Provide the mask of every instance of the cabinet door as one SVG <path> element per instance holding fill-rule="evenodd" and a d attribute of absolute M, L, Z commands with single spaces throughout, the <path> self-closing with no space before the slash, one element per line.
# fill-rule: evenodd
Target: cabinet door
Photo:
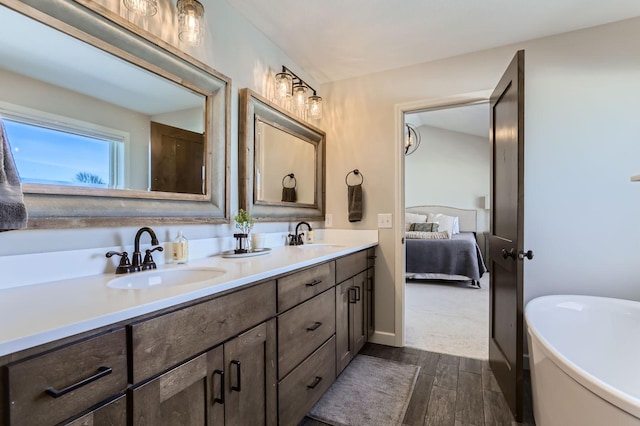
<path fill-rule="evenodd" d="M 224 344 L 224 354 L 226 390 L 226 408 L 225 419 L 227 425 L 277 425 L 276 379 L 276 352 L 275 321 L 273 319 L 248 331 L 234 339 Z"/>
<path fill-rule="evenodd" d="M 350 304 L 351 307 L 350 318 L 351 335 L 353 340 L 352 345 L 352 357 L 356 355 L 362 348 L 366 342 L 367 338 L 367 331 L 365 311 L 366 285 L 366 273 L 363 272 L 354 277 L 353 282 L 353 296 L 355 303 Z"/>
<path fill-rule="evenodd" d="M 67 426 L 126 426 L 126 398 L 124 395 L 79 418 L 70 422 L 64 424 Z"/>
<path fill-rule="evenodd" d="M 352 343 L 350 321 L 350 311 L 352 311 L 351 305 L 355 302 L 355 292 L 353 284 L 354 280 L 350 279 L 343 282 L 336 287 L 336 360 L 337 376 L 348 364 L 352 358 Z"/>
<path fill-rule="evenodd" d="M 371 267 L 366 271 L 367 277 L 366 285 L 365 308 L 365 312 L 367 331 L 367 340 L 369 340 L 375 331 L 375 268 Z"/>
<path fill-rule="evenodd" d="M 223 369 L 223 350 L 221 345 L 193 359 L 130 391 L 132 416 L 134 425 L 156 425 L 161 426 L 168 425 L 211 426 L 224 424 L 224 395 L 220 392 L 225 388 L 220 385 L 221 373 Z"/>

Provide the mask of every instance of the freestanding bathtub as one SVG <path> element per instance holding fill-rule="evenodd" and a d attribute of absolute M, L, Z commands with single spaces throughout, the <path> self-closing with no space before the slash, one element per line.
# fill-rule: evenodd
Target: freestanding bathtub
<path fill-rule="evenodd" d="M 526 306 L 525 313 L 529 349 L 535 422 L 537 426 L 607 426 L 640 425 L 640 302 L 600 297 L 568 295 L 543 296 L 532 300 Z"/>

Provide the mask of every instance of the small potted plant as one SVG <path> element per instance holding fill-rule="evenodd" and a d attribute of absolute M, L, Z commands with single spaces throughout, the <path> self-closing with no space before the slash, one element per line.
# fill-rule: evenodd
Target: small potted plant
<path fill-rule="evenodd" d="M 235 253 L 247 253 L 250 248 L 249 238 L 249 234 L 253 226 L 253 219 L 249 213 L 243 209 L 239 209 L 238 213 L 234 216 L 235 226 L 241 232 L 233 234 L 236 239 L 236 246 Z"/>

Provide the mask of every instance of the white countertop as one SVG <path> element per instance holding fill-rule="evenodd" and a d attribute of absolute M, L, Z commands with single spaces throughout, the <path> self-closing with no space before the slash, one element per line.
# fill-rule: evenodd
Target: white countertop
<path fill-rule="evenodd" d="M 340 246 L 319 246 L 313 249 L 303 249 L 293 246 L 274 247 L 269 254 L 242 258 L 223 258 L 218 255 L 189 261 L 186 265 L 160 265 L 158 269 L 201 268 L 218 268 L 226 270 L 225 274 L 216 278 L 196 283 L 139 290 L 114 289 L 107 286 L 108 281 L 118 277 L 112 273 L 94 275 L 4 289 L 0 289 L 0 356 L 15 352 L 149 313 L 161 309 L 252 283 L 377 245 L 377 232 L 364 231 L 335 234 L 330 241 L 322 241 Z"/>

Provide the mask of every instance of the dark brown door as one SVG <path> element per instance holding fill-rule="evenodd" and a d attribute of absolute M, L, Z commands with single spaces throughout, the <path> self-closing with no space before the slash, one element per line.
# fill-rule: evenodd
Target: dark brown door
<path fill-rule="evenodd" d="M 151 191 L 158 191 L 197 194 L 204 194 L 204 135 L 194 132 L 154 122 L 151 122 Z"/>
<path fill-rule="evenodd" d="M 491 170 L 491 192 L 492 196 L 490 250 L 490 310 L 489 351 L 490 365 L 514 416 L 519 422 L 522 418 L 523 378 L 522 374 L 523 360 L 523 262 L 518 260 L 518 253 L 523 253 L 524 181 L 524 51 L 518 51 L 491 96 L 490 112 Z"/>

